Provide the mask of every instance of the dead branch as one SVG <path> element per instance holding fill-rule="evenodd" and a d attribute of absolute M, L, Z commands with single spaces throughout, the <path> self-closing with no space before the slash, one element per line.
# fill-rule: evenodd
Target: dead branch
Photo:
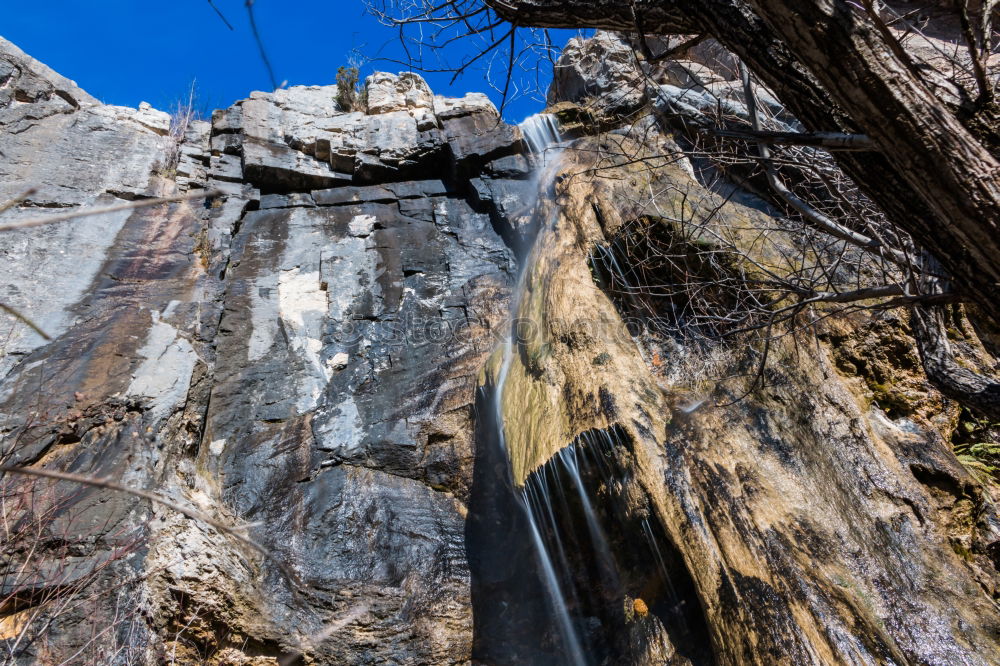
<path fill-rule="evenodd" d="M 0 472 L 53 479 L 125 493 L 159 504 L 193 519 L 204 523 L 234 538 L 255 550 L 276 565 L 285 577 L 296 586 L 302 588 L 304 585 L 298 575 L 290 569 L 267 548 L 245 534 L 246 526 L 234 527 L 193 509 L 151 492 L 122 485 L 110 479 L 89 477 L 81 475 L 38 468 L 0 465 Z"/>
<path fill-rule="evenodd" d="M 758 148 L 768 182 L 775 192 L 806 219 L 820 229 L 837 238 L 869 251 L 875 252 L 904 267 L 912 266 L 917 263 L 904 252 L 883 246 L 881 242 L 847 228 L 824 215 L 792 192 L 778 177 L 772 165 L 769 164 L 770 153 L 766 143 L 759 143 Z M 762 131 L 760 116 L 757 108 L 756 97 L 748 68 L 741 62 L 740 71 L 744 87 L 746 103 L 754 132 Z"/>
<path fill-rule="evenodd" d="M 843 150 L 870 151 L 875 149 L 874 145 L 868 137 L 864 135 L 833 132 L 782 132 L 762 130 L 757 131 L 749 130 L 729 130 L 704 128 L 701 132 L 720 137 L 743 139 L 763 144 L 820 147 L 829 150 Z"/>
<path fill-rule="evenodd" d="M 67 221 L 81 217 L 92 216 L 161 205 L 168 203 L 180 202 L 219 196 L 221 192 L 214 190 L 159 198 L 145 199 L 99 208 L 80 210 L 24 220 L 0 225 L 0 232 L 29 228 Z"/>
<path fill-rule="evenodd" d="M 0 204 L 0 214 L 18 205 L 30 196 L 37 192 L 37 188 L 32 187 L 27 189 L 18 195 L 7 201 Z"/>
<path fill-rule="evenodd" d="M 28 317 L 10 306 L 0 303 L 0 310 L 4 311 L 27 325 L 45 340 L 49 342 L 52 338 Z"/>

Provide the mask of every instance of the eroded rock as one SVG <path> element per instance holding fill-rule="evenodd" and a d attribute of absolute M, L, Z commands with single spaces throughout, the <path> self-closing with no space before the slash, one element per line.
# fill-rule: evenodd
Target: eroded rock
<path fill-rule="evenodd" d="M 68 497 L 79 522 L 78 579 L 104 590 L 122 575 L 135 578 L 129 603 L 107 595 L 108 606 L 66 629 L 45 634 L 24 658 L 118 649 L 119 634 L 88 644 L 92 624 L 137 623 L 129 638 L 148 660 L 210 654 L 215 663 L 268 663 L 300 653 L 324 663 L 467 663 L 471 651 L 472 619 L 463 520 L 472 472 L 472 414 L 476 377 L 491 349 L 510 279 L 513 259 L 492 225 L 504 222 L 470 206 L 465 182 L 456 180 L 434 105 L 440 103 L 448 120 L 489 112 L 492 133 L 463 153 L 464 165 L 518 150 L 516 131 L 499 122 L 491 104 L 434 98 L 418 76 L 377 78 L 372 114 L 339 112 L 330 85 L 264 92 L 174 132 L 166 113 L 104 106 L 3 42 L 3 89 L 12 91 L 0 110 L 5 198 L 37 185 L 23 205 L 4 214 L 3 221 L 179 191 L 218 190 L 211 199 L 118 213 L 22 231 L 7 236 L 4 301 L 26 312 L 54 338 L 51 344 L 9 319 L 0 411 L 4 454 L 20 464 L 40 464 L 109 477 L 156 492 L 233 525 L 254 523 L 247 533 L 293 573 L 289 579 L 233 535 L 132 496 L 101 488 Z M 14 587 L 60 590 L 59 562 L 44 553 L 26 564 L 34 578 L 5 578 Z M 29 498 L 33 485 L 4 477 L 4 491 Z M 337 622 L 344 624 L 328 640 L 315 637 Z M 116 602 L 132 610 L 116 617 Z"/>
<path fill-rule="evenodd" d="M 705 187 L 657 117 L 581 141 L 539 190 L 519 129 L 504 124 L 486 96 L 433 97 L 419 76 L 378 74 L 370 80 L 367 112 L 341 113 L 330 85 L 261 92 L 179 132 L 158 112 L 104 106 L 6 43 L 0 41 L 0 194 L 10 197 L 32 184 L 39 189 L 0 221 L 23 219 L 55 210 L 211 188 L 213 197 L 15 232 L 6 237 L 2 300 L 28 312 L 54 339 L 47 343 L 10 319 L 0 395 L 0 433 L 5 460 L 103 478 L 153 492 L 210 518 L 212 523 L 107 487 L 45 486 L 9 476 L 0 479 L 5 500 L 52 548 L 9 547 L 0 563 L 5 593 L 16 591 L 24 606 L 0 606 L 3 638 L 21 630 L 45 593 L 63 601 L 82 584 L 96 601 L 63 617 L 19 656 L 24 661 L 100 660 L 117 653 L 147 663 L 547 663 L 563 657 L 534 542 L 557 536 L 567 545 L 561 579 L 571 617 L 596 653 L 616 663 L 987 663 L 994 662 L 999 526 L 988 495 L 948 449 L 956 410 L 911 373 L 903 322 L 825 328 L 807 353 L 786 339 L 774 343 L 766 385 L 744 392 L 746 369 L 724 350 L 709 358 L 687 341 L 629 332 L 624 319 L 681 312 L 667 296 L 643 293 L 643 303 L 604 282 L 594 253 L 626 263 L 621 252 L 695 219 L 699 232 L 684 237 L 688 252 L 723 256 L 720 278 L 752 281 L 789 269 L 790 232 L 764 203 L 739 190 L 722 195 Z M 736 116 L 745 112 L 723 54 L 686 55 L 707 68 L 657 69 L 654 87 L 625 85 L 650 73 L 621 38 L 601 32 L 592 43 L 572 42 L 556 97 L 607 103 L 572 107 L 581 136 L 607 128 L 613 113 L 648 104 L 695 120 L 721 99 Z M 517 309 L 539 334 L 502 355 L 515 262 L 543 228 Z M 536 535 L 512 494 L 527 487 L 552 520 Z M 653 254 L 642 261 L 666 276 L 684 256 Z M 491 392 L 502 374 L 507 388 L 497 403 Z M 748 255 L 734 260 L 720 246 L 743 248 Z M 754 244 L 765 230 L 773 242 L 766 251 Z"/>

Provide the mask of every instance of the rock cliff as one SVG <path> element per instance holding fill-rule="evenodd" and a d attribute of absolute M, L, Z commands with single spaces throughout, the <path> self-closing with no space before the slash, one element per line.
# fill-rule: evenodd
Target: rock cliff
<path fill-rule="evenodd" d="M 565 134 L 579 137 L 544 167 L 520 128 L 504 123 L 485 95 L 441 98 L 414 74 L 369 76 L 362 111 L 338 108 L 336 86 L 295 87 L 253 95 L 203 121 L 184 122 L 144 105 L 137 110 L 105 105 L 0 39 L 0 201 L 18 199 L 0 218 L 2 224 L 180 194 L 205 196 L 4 231 L 0 302 L 17 310 L 51 339 L 9 313 L 0 322 L 0 430 L 3 464 L 86 476 L 91 485 L 9 473 L 1 478 L 6 543 L 0 563 L 0 638 L 16 663 L 400 664 L 507 663 L 996 663 L 1000 616 L 996 604 L 1000 532 L 990 490 L 959 463 L 949 445 L 969 419 L 920 377 L 904 317 L 857 314 L 824 321 L 805 345 L 795 335 L 776 339 L 761 386 L 733 345 L 706 349 L 669 336 L 653 324 L 684 309 L 674 297 L 623 290 L 640 266 L 668 275 L 678 264 L 719 284 L 796 270 L 796 230 L 742 178 L 739 190 L 687 157 L 670 119 L 697 117 L 710 93 L 745 115 L 730 62 L 709 44 L 651 73 L 621 37 L 604 33 L 568 46 L 549 100 Z M 958 334 L 968 363 L 994 363 L 970 331 Z M 531 334 L 510 338 L 512 314 Z M 120 491 L 118 485 L 155 493 L 160 501 Z M 649 253 L 653 238 L 671 253 Z"/>
<path fill-rule="evenodd" d="M 453 663 L 469 659 L 472 630 L 463 529 L 473 459 L 471 413 L 475 380 L 494 344 L 489 333 L 502 315 L 514 260 L 498 233 L 497 200 L 527 174 L 517 129 L 502 123 L 486 97 L 435 98 L 418 76 L 377 75 L 368 84 L 368 112 L 343 113 L 335 106 L 336 86 L 298 87 L 253 97 L 179 129 L 165 113 L 105 106 L 5 42 L 1 43 L 3 201 L 36 187 L 4 221 L 184 192 L 213 191 L 205 199 L 82 218 L 72 222 L 8 232 L 4 244 L 4 302 L 32 319 L 53 341 L 49 343 L 13 318 L 4 319 L 3 435 L 6 461 L 128 481 L 242 527 L 296 574 L 293 583 L 268 561 L 254 559 L 241 542 L 155 504 L 105 489 L 5 478 L 5 489 L 57 502 L 33 517 L 48 536 L 68 541 L 72 556 L 56 547 L 29 560 L 32 575 L 5 574 L 5 621 L 13 635 L 44 596 L 72 579 L 124 600 L 60 617 L 55 641 L 21 646 L 39 660 L 140 648 L 148 658 L 224 663 L 308 652 L 310 660 L 350 663 Z M 362 616 L 330 641 L 310 643 L 330 623 L 352 613 Z M 94 626 L 110 629 L 93 641 Z"/>

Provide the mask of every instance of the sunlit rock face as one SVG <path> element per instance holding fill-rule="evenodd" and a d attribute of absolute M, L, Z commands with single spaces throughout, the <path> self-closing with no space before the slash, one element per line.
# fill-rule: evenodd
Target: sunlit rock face
<path fill-rule="evenodd" d="M 510 462 L 507 493 L 473 493 L 471 532 L 493 556 L 473 563 L 474 598 L 500 594 L 535 618 L 539 639 L 505 644 L 494 636 L 524 635 L 523 617 L 477 609 L 492 631 L 475 634 L 477 654 L 500 661 L 554 644 L 592 656 L 613 653 L 628 663 L 991 663 L 996 660 L 997 521 L 989 489 L 981 488 L 950 451 L 958 409 L 929 387 L 900 317 L 826 317 L 805 346 L 795 336 L 774 335 L 762 370 L 739 344 L 704 346 L 684 335 L 691 299 L 715 291 L 699 303 L 721 317 L 740 316 L 724 284 L 751 284 L 797 271 L 796 227 L 777 217 L 766 201 L 719 185 L 715 173 L 692 167 L 677 144 L 650 122 L 637 122 L 606 135 L 578 140 L 565 149 L 547 202 L 535 209 L 541 231 L 512 300 L 523 331 L 491 362 L 483 383 L 482 404 L 497 422 L 481 434 L 477 454 L 489 460 L 491 446 Z M 546 606 L 522 588 L 524 575 L 502 564 L 527 560 L 522 543 L 539 539 L 555 573 L 538 572 L 529 587 L 558 590 Z M 669 575 L 671 594 L 656 590 L 651 570 L 645 591 L 626 575 L 651 549 L 674 555 Z M 559 64 L 569 69 L 613 61 L 619 43 L 604 36 L 578 45 Z M 632 83 L 648 87 L 646 102 L 670 118 L 699 119 L 694 106 L 665 109 L 663 90 L 680 88 L 647 72 Z M 593 90 L 588 109 L 608 119 L 607 105 L 621 97 L 616 86 Z M 639 599 L 659 624 L 646 625 L 638 641 L 626 639 L 640 617 L 624 612 Z M 596 457 L 603 468 L 589 487 L 582 462 Z M 971 341 L 968 362 L 977 363 L 983 349 Z M 594 575 L 611 561 L 618 578 Z M 558 78 L 549 102 L 561 103 Z M 622 337 L 623 320 L 640 325 Z M 509 520 L 489 522 L 505 506 Z M 605 442 L 604 454 L 595 456 L 594 440 Z M 732 109 L 738 116 L 743 103 L 734 96 Z M 595 604 L 605 594 L 620 602 Z M 620 529 L 631 522 L 651 529 Z M 677 607 L 699 610 L 679 617 Z"/>
<path fill-rule="evenodd" d="M 157 505 L 104 489 L 81 490 L 4 478 L 5 490 L 63 495 L 74 518 L 45 527 L 80 540 L 71 572 L 60 572 L 58 553 L 40 555 L 28 565 L 48 574 L 17 581 L 8 569 L 3 596 L 25 585 L 54 590 L 71 576 L 101 591 L 108 603 L 61 621 L 54 634 L 23 652 L 28 661 L 125 645 L 148 661 L 267 663 L 301 653 L 323 663 L 459 663 L 469 660 L 473 632 L 463 528 L 472 472 L 472 409 L 476 379 L 495 343 L 491 332 L 501 318 L 514 262 L 496 229 L 504 222 L 490 201 L 471 195 L 470 178 L 482 174 L 498 184 L 527 173 L 500 174 L 490 163 L 521 153 L 518 129 L 497 123 L 496 109 L 484 98 L 436 99 L 419 76 L 380 74 L 370 82 L 369 113 L 339 111 L 335 86 L 298 87 L 252 97 L 173 132 L 166 113 L 106 107 L 4 41 L 0 117 L 4 201 L 32 186 L 38 191 L 3 216 L 6 222 L 146 197 L 213 190 L 213 197 L 7 233 L 2 300 L 30 317 L 54 340 L 49 343 L 11 318 L 4 319 L 3 435 L 7 459 L 125 481 L 245 529 L 296 577 L 292 581 L 237 539 Z M 112 629 L 89 645 L 93 626 Z M 344 619 L 345 626 L 326 638 L 323 630 Z M 120 591 L 115 582 L 128 574 L 135 579 Z M 117 602 L 131 606 L 129 617 L 115 612 Z"/>
<path fill-rule="evenodd" d="M 206 120 L 179 124 L 156 110 L 107 107 L 4 41 L 0 48 L 0 200 L 37 189 L 0 218 L 2 223 L 157 196 L 205 193 L 203 198 L 4 233 L 0 301 L 29 316 L 52 340 L 4 314 L 0 432 L 5 462 L 84 475 L 149 490 L 218 524 L 113 489 L 3 476 L 8 549 L 0 561 L 0 637 L 21 662 L 272 664 L 485 664 L 995 663 L 997 522 L 987 495 L 947 448 L 959 410 L 928 387 L 915 366 L 904 320 L 857 317 L 826 326 L 808 349 L 777 340 L 765 385 L 749 390 L 736 349 L 699 350 L 663 335 L 651 319 L 674 316 L 680 302 L 622 288 L 621 276 L 704 268 L 693 257 L 742 248 L 715 268 L 718 279 L 751 281 L 788 270 L 793 235 L 771 208 L 748 193 L 701 179 L 670 130 L 670 113 L 701 114 L 691 95 L 671 96 L 697 76 L 703 89 L 733 91 L 732 63 L 706 45 L 679 69 L 641 70 L 618 35 L 572 42 L 549 102 L 606 101 L 572 115 L 574 138 L 557 161 L 540 160 L 483 95 L 436 97 L 418 75 L 377 73 L 368 79 L 363 111 L 341 111 L 335 86 L 306 86 L 255 94 Z M 663 117 L 617 128 L 611 110 L 627 91 L 627 109 L 655 108 Z M 652 240 L 685 250 L 681 259 L 649 251 Z M 511 315 L 529 324 L 530 335 L 511 340 Z M 39 632 L 36 616 L 54 619 Z"/>

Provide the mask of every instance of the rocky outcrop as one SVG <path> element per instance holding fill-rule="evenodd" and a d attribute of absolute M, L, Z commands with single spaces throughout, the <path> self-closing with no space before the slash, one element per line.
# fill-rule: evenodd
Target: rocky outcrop
<path fill-rule="evenodd" d="M 627 295 L 601 289 L 593 279 L 595 256 L 625 234 L 624 246 L 639 246 L 650 230 L 634 222 L 648 215 L 685 237 L 693 252 L 724 252 L 730 238 L 748 251 L 753 268 L 771 276 L 795 269 L 793 237 L 775 234 L 773 217 L 709 193 L 665 154 L 650 155 L 624 138 L 614 151 L 605 143 L 585 138 L 566 154 L 558 181 L 552 227 L 541 235 L 518 302 L 518 318 L 533 323 L 505 362 L 496 356 L 484 387 L 500 391 L 499 408 L 514 494 L 523 486 L 541 515 L 557 512 L 548 540 L 552 551 L 575 553 L 556 568 L 570 614 L 602 617 L 601 625 L 576 625 L 584 651 L 613 658 L 636 648 L 610 647 L 633 621 L 586 598 L 601 595 L 583 562 L 606 562 L 623 576 L 613 589 L 620 604 L 640 597 L 660 622 L 644 638 L 667 646 L 668 663 L 991 663 L 996 656 L 994 595 L 998 578 L 991 554 L 1000 535 L 993 506 L 941 439 L 952 431 L 935 412 L 898 414 L 837 368 L 835 351 L 824 344 L 804 355 L 790 336 L 774 340 L 763 386 L 753 387 L 738 349 L 716 349 L 713 363 L 694 345 L 683 345 L 648 328 L 637 338 L 625 330 L 619 312 L 630 313 Z M 530 539 L 530 527 L 514 522 L 490 546 L 513 565 L 493 572 L 510 603 L 531 608 L 514 594 L 529 558 L 516 545 Z M 674 553 L 665 584 L 657 590 L 653 573 L 628 579 L 634 566 L 654 568 L 663 553 Z M 573 478 L 582 476 L 593 509 L 566 509 L 557 493 L 575 494 Z M 496 635 L 515 635 L 524 630 L 497 618 Z M 619 163 L 594 168 L 593 155 L 621 155 Z M 635 190 L 665 193 L 649 203 L 634 199 Z M 486 637 L 487 649 L 509 661 L 509 652 Z M 559 629 L 536 618 L 537 626 L 558 641 Z M 923 381 L 919 401 L 941 400 Z M 709 223 L 690 222 L 699 210 L 712 212 Z M 578 459 L 590 458 L 594 476 L 587 478 Z M 596 519 L 605 537 L 588 539 Z M 665 313 L 679 306 L 667 296 L 661 304 Z M 899 358 L 892 372 L 903 374 L 906 358 Z M 607 265 L 625 265 L 631 256 L 621 255 Z M 883 341 L 875 350 L 891 350 L 896 341 Z M 632 655 L 628 663 L 657 662 Z M 688 615 L 668 610 L 687 604 Z"/>
<path fill-rule="evenodd" d="M 6 476 L 3 490 L 19 498 L 64 497 L 68 522 L 35 516 L 48 538 L 69 541 L 76 553 L 72 576 L 111 601 L 122 594 L 129 611 L 100 603 L 94 613 L 67 610 L 43 636 L 28 636 L 41 625 L 27 621 L 49 595 L 71 599 L 65 553 L 57 548 L 3 560 L 4 639 L 20 640 L 19 660 L 47 660 L 121 649 L 153 661 L 266 664 L 283 657 L 330 663 L 460 663 L 468 660 L 473 633 L 463 526 L 473 461 L 471 414 L 475 380 L 494 342 L 490 334 L 503 312 L 513 259 L 493 225 L 503 222 L 496 206 L 474 194 L 471 176 L 499 174 L 495 161 L 521 153 L 521 138 L 483 97 L 434 98 L 420 77 L 377 75 L 369 81 L 369 113 L 340 113 L 333 86 L 298 87 L 252 97 L 179 130 L 160 112 L 106 107 L 4 42 L 3 197 L 36 188 L 4 221 L 185 191 L 214 193 L 202 200 L 81 218 L 72 222 L 11 232 L 5 237 L 4 302 L 30 317 L 54 340 L 48 344 L 15 319 L 4 320 L 3 460 L 122 480 L 213 516 L 266 548 L 294 577 L 290 579 L 234 536 L 126 494 Z M 19 577 L 15 564 L 49 576 Z"/>
<path fill-rule="evenodd" d="M 703 81 L 674 86 L 637 67 L 617 74 L 649 92 L 644 102 L 658 107 L 662 124 L 628 122 L 604 136 L 579 139 L 566 149 L 555 173 L 551 204 L 536 208 L 541 231 L 514 300 L 521 332 L 493 358 L 482 383 L 481 409 L 496 422 L 480 432 L 478 456 L 510 459 L 509 490 L 473 495 L 470 533 L 494 550 L 488 573 L 473 571 L 473 582 L 523 613 L 500 614 L 480 606 L 478 619 L 491 627 L 479 648 L 495 662 L 544 661 L 576 648 L 599 663 L 617 658 L 629 663 L 986 663 L 996 662 L 998 522 L 990 487 L 983 488 L 951 450 L 960 408 L 929 386 L 904 320 L 898 317 L 817 315 L 818 335 L 804 338 L 769 326 L 759 352 L 745 335 L 712 345 L 697 333 L 700 319 L 754 325 L 729 285 L 776 281 L 816 261 L 803 247 L 801 230 L 760 199 L 718 186 L 719 174 L 703 163 L 693 165 L 662 128 L 704 115 L 708 108 L 678 107 L 680 94 L 725 101 Z M 567 50 L 562 65 L 612 62 L 625 40 L 605 35 Z M 624 82 L 600 88 L 588 108 L 608 118 Z M 995 365 L 972 337 L 955 331 L 971 368 Z M 524 583 L 533 555 L 522 543 L 541 541 L 554 574 L 540 568 Z M 548 606 L 533 600 L 531 589 L 558 590 Z M 533 640 L 503 643 L 492 636 L 522 636 L 535 629 Z M 636 599 L 656 621 L 640 626 Z M 671 107 L 660 103 L 671 87 L 678 92 Z M 560 103 L 558 74 L 551 102 Z M 740 111 L 742 100 L 734 94 L 732 112 Z"/>

